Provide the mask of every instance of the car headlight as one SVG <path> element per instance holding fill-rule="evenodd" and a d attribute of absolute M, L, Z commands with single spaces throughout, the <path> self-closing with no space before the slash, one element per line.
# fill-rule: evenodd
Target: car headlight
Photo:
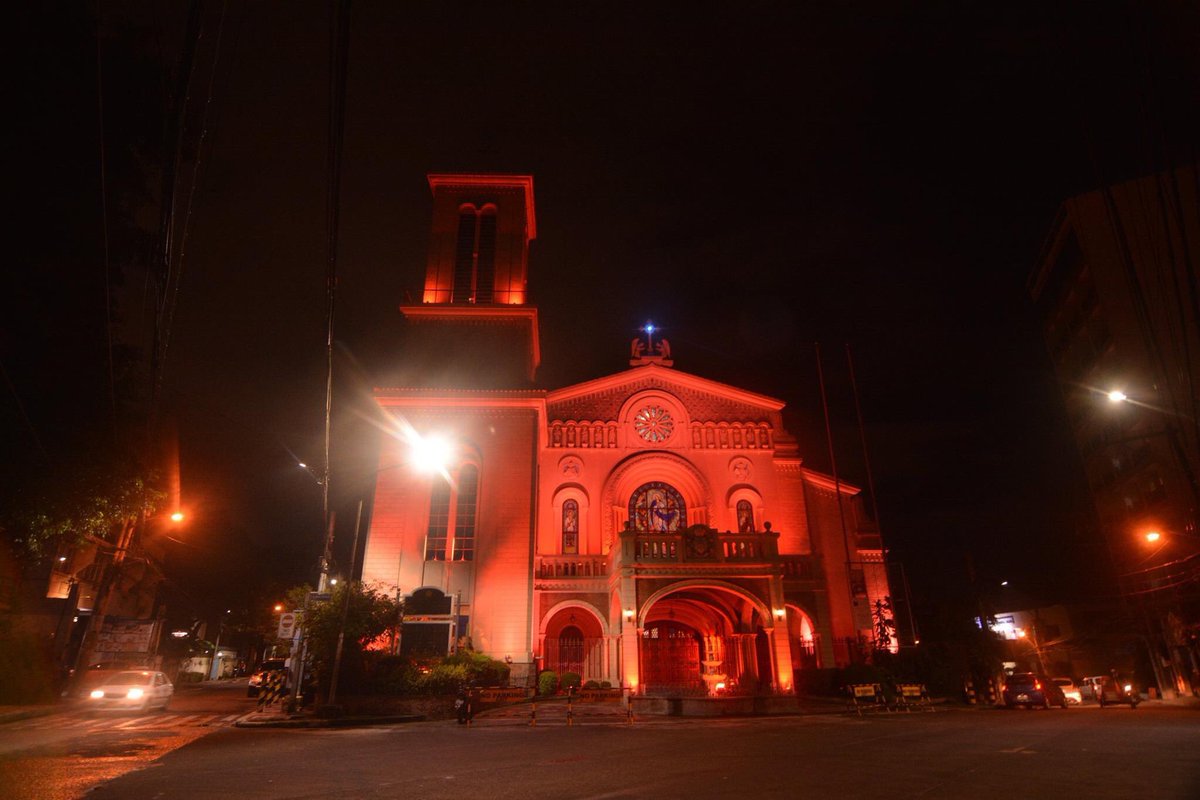
<path fill-rule="evenodd" d="M 100 699 L 104 697 L 104 690 L 96 689 L 91 691 L 90 697 L 94 699 Z"/>
<path fill-rule="evenodd" d="M 138 699 L 142 698 L 144 693 L 142 689 L 137 687 L 129 689 L 127 696 L 130 699 Z"/>

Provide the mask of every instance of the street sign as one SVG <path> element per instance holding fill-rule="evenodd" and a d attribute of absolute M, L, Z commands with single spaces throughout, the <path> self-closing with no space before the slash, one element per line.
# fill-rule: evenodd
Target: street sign
<path fill-rule="evenodd" d="M 311 602 L 326 602 L 331 600 L 332 594 L 328 592 L 314 592 L 308 592 L 308 600 Z"/>
<path fill-rule="evenodd" d="M 293 638 L 298 615 L 294 612 L 284 612 L 280 616 L 277 634 L 277 638 L 282 639 L 289 639 Z"/>

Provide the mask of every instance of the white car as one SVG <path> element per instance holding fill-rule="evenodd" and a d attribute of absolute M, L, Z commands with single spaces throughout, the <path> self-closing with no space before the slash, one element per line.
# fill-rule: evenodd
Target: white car
<path fill-rule="evenodd" d="M 1062 677 L 1056 677 L 1051 680 L 1061 688 L 1067 704 L 1074 705 L 1082 704 L 1082 694 L 1080 688 L 1074 684 L 1073 679 Z"/>
<path fill-rule="evenodd" d="M 90 692 L 87 707 L 96 710 L 125 710 L 144 711 L 154 708 L 167 709 L 173 694 L 173 686 L 164 673 L 150 670 L 126 670 L 118 673 L 108 678 Z"/>

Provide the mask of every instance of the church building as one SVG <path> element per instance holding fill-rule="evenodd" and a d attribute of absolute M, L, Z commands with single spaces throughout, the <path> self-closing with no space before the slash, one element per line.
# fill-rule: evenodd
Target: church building
<path fill-rule="evenodd" d="M 629 349 L 629 369 L 574 385 L 546 390 L 535 383 L 540 356 L 537 308 L 526 302 L 530 243 L 537 237 L 532 177 L 523 175 L 438 175 L 428 176 L 433 198 L 432 230 L 422 302 L 400 306 L 408 328 L 397 386 L 377 389 L 374 396 L 386 422 L 362 575 L 364 582 L 396 587 L 408 598 L 401 647 L 403 653 L 443 653 L 463 644 L 511 664 L 515 684 L 548 669 L 651 695 L 785 694 L 793 691 L 798 670 L 850 664 L 873 646 L 890 646 L 887 578 L 878 530 L 863 510 L 858 488 L 806 467 L 796 439 L 782 427 L 782 400 L 675 369 L 669 342 L 649 326 L 632 342 L 599 344 Z"/>

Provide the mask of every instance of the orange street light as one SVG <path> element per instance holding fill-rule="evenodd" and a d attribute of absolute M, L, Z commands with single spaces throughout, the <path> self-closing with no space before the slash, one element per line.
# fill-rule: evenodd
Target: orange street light
<path fill-rule="evenodd" d="M 1147 542 L 1153 543 L 1159 541 L 1161 537 L 1161 532 L 1153 530 L 1145 533 L 1144 535 Z"/>
<path fill-rule="evenodd" d="M 1106 394 L 1110 402 L 1119 403 L 1128 400 L 1128 396 L 1122 391 L 1118 389 L 1113 389 Z"/>
<path fill-rule="evenodd" d="M 184 513 L 180 511 L 176 511 L 169 516 L 172 521 L 177 523 L 183 521 L 185 517 Z"/>
<path fill-rule="evenodd" d="M 276 603 L 274 606 L 274 611 L 277 613 L 282 612 L 284 607 L 282 603 Z"/>

